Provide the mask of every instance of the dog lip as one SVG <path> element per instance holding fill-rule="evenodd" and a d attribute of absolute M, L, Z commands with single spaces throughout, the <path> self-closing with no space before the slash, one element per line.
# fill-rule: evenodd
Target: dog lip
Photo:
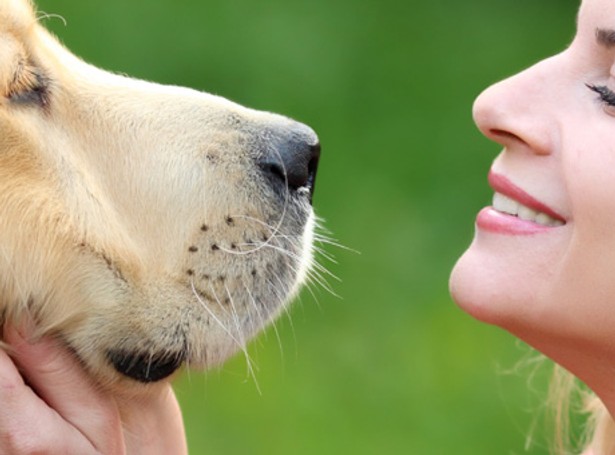
<path fill-rule="evenodd" d="M 161 380 L 169 376 L 179 368 L 184 360 L 183 355 L 179 354 L 162 353 L 156 354 L 137 352 L 133 352 L 120 349 L 116 350 L 107 350 L 107 357 L 115 369 L 120 373 L 130 378 L 143 383 L 149 383 Z"/>

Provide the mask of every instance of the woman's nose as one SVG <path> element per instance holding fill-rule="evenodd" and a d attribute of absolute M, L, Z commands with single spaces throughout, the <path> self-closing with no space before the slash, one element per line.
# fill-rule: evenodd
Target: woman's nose
<path fill-rule="evenodd" d="M 523 147 L 538 155 L 544 155 L 552 153 L 557 129 L 557 99 L 551 96 L 550 83 L 559 76 L 552 69 L 554 62 L 552 58 L 541 62 L 518 74 L 493 85 L 480 94 L 473 105 L 473 115 L 475 123 L 484 135 L 507 148 Z"/>

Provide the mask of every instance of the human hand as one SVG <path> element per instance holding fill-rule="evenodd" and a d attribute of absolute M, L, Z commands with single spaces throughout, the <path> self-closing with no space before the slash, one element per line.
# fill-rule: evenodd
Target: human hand
<path fill-rule="evenodd" d="M 169 383 L 160 384 L 141 397 L 120 399 L 96 386 L 71 353 L 54 339 L 44 338 L 34 341 L 29 341 L 30 334 L 26 324 L 19 331 L 12 327 L 4 328 L 4 341 L 10 346 L 11 356 L 0 348 L 0 452 L 17 455 L 29 453 L 54 454 L 185 454 L 187 451 L 181 412 Z"/>

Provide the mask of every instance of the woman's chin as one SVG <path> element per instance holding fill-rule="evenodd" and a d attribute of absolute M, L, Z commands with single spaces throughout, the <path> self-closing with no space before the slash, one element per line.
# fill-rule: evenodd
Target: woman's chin
<path fill-rule="evenodd" d="M 495 303 L 491 297 L 486 295 L 484 283 L 480 277 L 481 271 L 473 261 L 470 249 L 462 255 L 453 268 L 449 281 L 449 288 L 451 296 L 455 303 L 464 311 L 480 321 L 491 324 L 499 325 L 502 321 L 502 312 L 495 309 Z"/>
<path fill-rule="evenodd" d="M 511 268 L 497 255 L 493 255 L 483 250 L 474 242 L 455 264 L 450 277 L 449 287 L 452 298 L 460 308 L 473 317 L 483 322 L 499 326 L 509 330 L 520 324 L 530 323 L 534 307 L 537 283 L 534 277 L 516 273 L 520 269 Z"/>

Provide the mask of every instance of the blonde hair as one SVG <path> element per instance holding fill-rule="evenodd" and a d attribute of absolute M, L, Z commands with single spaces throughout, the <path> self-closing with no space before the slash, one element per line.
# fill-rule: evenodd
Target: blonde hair
<path fill-rule="evenodd" d="M 581 453 L 585 455 L 615 455 L 615 422 L 601 400 L 592 392 L 580 384 L 573 374 L 556 364 L 554 368 L 549 391 L 548 404 L 552 414 L 553 423 L 552 454 L 557 455 L 571 455 Z M 586 415 L 585 426 L 579 439 L 575 441 L 571 434 L 570 417 L 580 412 Z M 575 409 L 576 402 L 580 405 L 580 409 Z M 584 447 L 583 451 L 576 450 L 579 447 Z"/>
<path fill-rule="evenodd" d="M 591 450 L 591 455 L 615 455 L 615 422 L 602 402 L 594 395 L 588 403 L 588 410 L 591 414 L 592 428 L 591 442 L 588 446 Z"/>

